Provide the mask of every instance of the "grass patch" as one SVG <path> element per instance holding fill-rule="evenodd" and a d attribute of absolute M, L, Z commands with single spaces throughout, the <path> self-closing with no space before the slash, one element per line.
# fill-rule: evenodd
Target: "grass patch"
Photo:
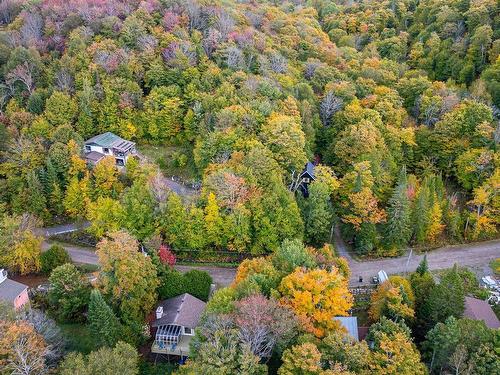
<path fill-rule="evenodd" d="M 174 364 L 170 363 L 155 363 L 155 364 L 142 360 L 141 360 L 139 364 L 139 375 L 162 375 L 171 374 L 178 366 Z"/>
<path fill-rule="evenodd" d="M 68 351 L 74 351 L 86 354 L 90 353 L 92 350 L 96 349 L 94 339 L 92 334 L 86 325 L 78 323 L 65 323 L 59 324 L 62 334 L 66 341 L 66 346 Z"/>
<path fill-rule="evenodd" d="M 85 274 L 89 273 L 93 273 L 99 271 L 100 267 L 99 265 L 78 263 L 80 264 L 75 264 L 76 268 L 81 272 Z"/>
<path fill-rule="evenodd" d="M 238 267 L 240 263 L 236 262 L 195 262 L 179 261 L 175 263 L 177 264 L 175 265 L 191 266 L 196 267 L 212 267 L 231 268 L 236 268 Z"/>
<path fill-rule="evenodd" d="M 495 274 L 496 275 L 500 276 L 500 258 L 498 258 L 494 260 L 490 263 L 490 266 Z"/>
<path fill-rule="evenodd" d="M 196 170 L 191 151 L 180 146 L 157 146 L 145 144 L 137 146 L 139 152 L 145 156 L 151 161 L 157 164 L 162 171 L 167 176 L 176 176 L 187 182 L 196 180 Z"/>

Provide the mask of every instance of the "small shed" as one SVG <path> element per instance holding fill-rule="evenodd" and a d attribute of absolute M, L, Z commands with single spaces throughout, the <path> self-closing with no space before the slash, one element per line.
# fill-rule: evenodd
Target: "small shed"
<path fill-rule="evenodd" d="M 485 322 L 486 326 L 492 329 L 496 329 L 500 328 L 500 322 L 490 305 L 485 301 L 471 297 L 465 297 L 465 304 L 464 317 L 475 320 L 481 320 Z"/>

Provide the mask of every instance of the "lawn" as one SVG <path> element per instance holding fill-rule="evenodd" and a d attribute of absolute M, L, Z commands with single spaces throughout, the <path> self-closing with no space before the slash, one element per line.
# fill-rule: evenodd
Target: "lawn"
<path fill-rule="evenodd" d="M 90 353 L 91 351 L 95 349 L 95 345 L 93 337 L 87 326 L 83 324 L 75 323 L 68 323 L 64 324 L 58 324 L 67 343 L 67 347 L 68 351 L 73 351 L 80 352 L 86 354 Z"/>

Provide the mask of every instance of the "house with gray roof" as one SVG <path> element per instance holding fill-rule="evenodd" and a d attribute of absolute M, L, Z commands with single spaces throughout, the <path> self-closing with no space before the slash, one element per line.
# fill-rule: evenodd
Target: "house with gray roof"
<path fill-rule="evenodd" d="M 477 320 L 483 320 L 487 327 L 493 329 L 500 329 L 500 322 L 490 305 L 486 301 L 466 296 L 465 299 L 465 308 L 463 316 L 470 319 Z"/>
<path fill-rule="evenodd" d="M 128 158 L 137 154 L 135 146 L 135 143 L 124 139 L 110 132 L 106 132 L 95 136 L 85 141 L 84 148 L 85 158 L 89 164 L 96 165 L 102 159 L 107 156 L 112 156 L 116 159 L 116 164 L 119 168 L 125 166 Z"/>
<path fill-rule="evenodd" d="M 182 357 L 187 357 L 189 353 L 189 344 L 196 328 L 199 324 L 202 315 L 206 307 L 206 303 L 187 293 L 163 301 L 156 307 L 155 318 L 150 325 L 153 330 L 155 338 L 151 349 L 152 353 L 161 354 L 174 355 Z"/>
<path fill-rule="evenodd" d="M 0 269 L 0 301 L 4 302 L 18 310 L 20 309 L 29 303 L 28 286 L 13 280 L 7 278 L 7 271 L 4 269 Z"/>

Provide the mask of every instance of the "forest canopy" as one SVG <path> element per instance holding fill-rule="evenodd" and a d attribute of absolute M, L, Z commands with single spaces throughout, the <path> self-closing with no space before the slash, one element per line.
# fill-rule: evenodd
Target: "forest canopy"
<path fill-rule="evenodd" d="M 48 224 L 69 219 L 90 219 L 94 236 L 101 237 L 107 231 L 126 229 L 142 241 L 158 234 L 175 249 L 221 249 L 258 254 L 275 251 L 284 239 L 300 239 L 317 246 L 329 240 L 333 223 L 339 222 L 343 233 L 360 255 L 393 256 L 410 244 L 424 246 L 497 237 L 500 214 L 498 154 L 500 103 L 500 19 L 497 1 L 426 0 L 253 2 L 148 0 L 144 1 L 4 0 L 0 7 L 0 199 L 3 215 L 16 216 L 28 211 Z M 127 164 L 127 175 L 118 174 L 112 162 L 102 162 L 91 171 L 83 160 L 82 141 L 108 131 L 141 144 L 176 149 L 172 162 L 180 169 L 192 171 L 191 179 L 201 181 L 201 197 L 190 203 L 173 195 L 156 194 L 154 174 Z M 305 199 L 292 184 L 308 160 L 315 164 L 316 176 Z"/>

